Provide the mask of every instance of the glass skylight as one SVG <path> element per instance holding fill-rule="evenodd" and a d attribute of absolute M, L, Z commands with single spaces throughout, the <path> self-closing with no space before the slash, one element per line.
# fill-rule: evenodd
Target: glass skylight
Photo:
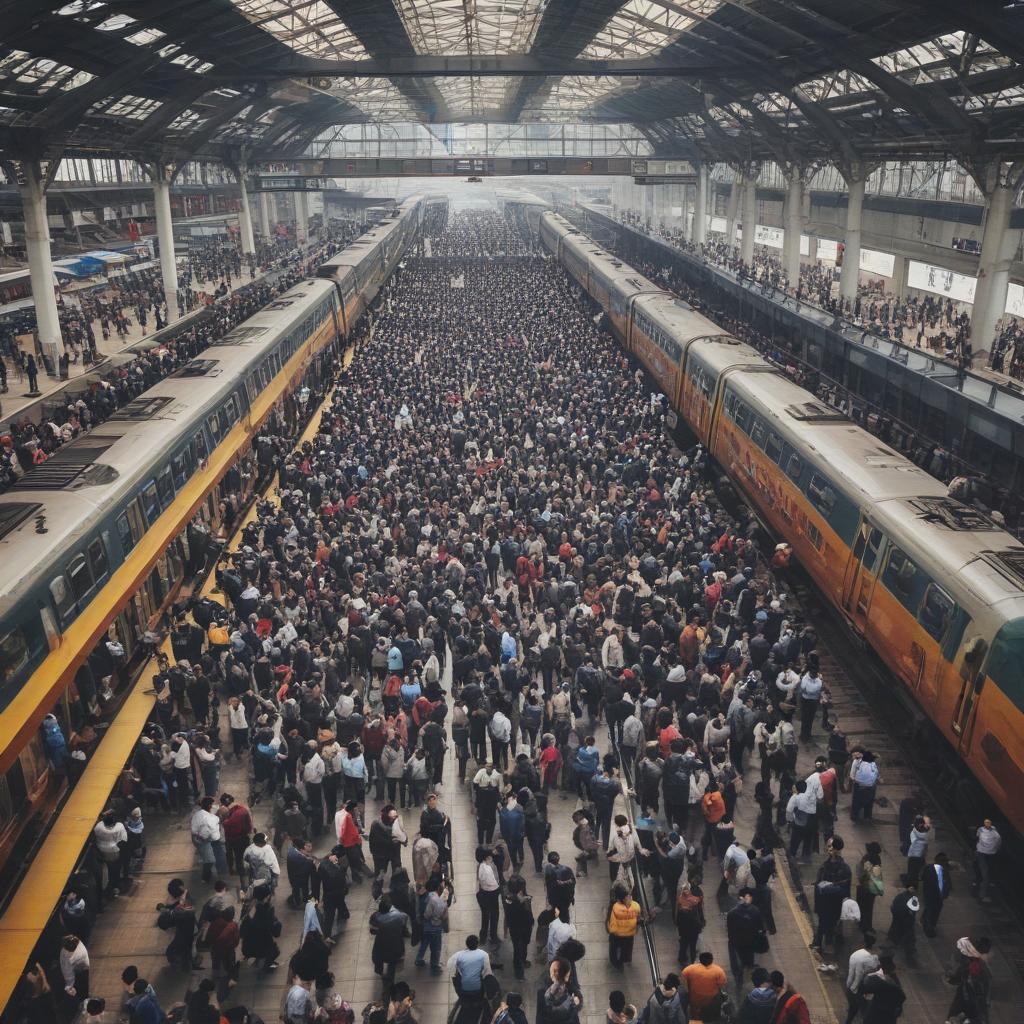
<path fill-rule="evenodd" d="M 248 19 L 297 52 L 308 56 L 327 59 L 361 59 L 367 56 L 365 49 L 331 7 L 322 0 L 231 0 Z"/>
<path fill-rule="evenodd" d="M 543 0 L 406 0 L 394 0 L 413 46 L 418 53 L 437 55 L 473 55 L 526 53 L 531 47 L 545 4 Z"/>
<path fill-rule="evenodd" d="M 663 3 L 656 0 L 627 0 L 582 52 L 581 56 L 589 59 L 634 58 L 648 56 L 660 50 L 680 36 L 698 21 L 710 17 L 721 6 L 722 0 L 684 0 L 680 2 Z"/>

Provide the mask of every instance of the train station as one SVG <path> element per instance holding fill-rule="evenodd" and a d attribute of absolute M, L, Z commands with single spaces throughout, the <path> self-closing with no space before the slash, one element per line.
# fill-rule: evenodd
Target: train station
<path fill-rule="evenodd" d="M 1004 0 L 373 0 L 9 0 L 0 26 L 0 1024 L 1020 1024 L 1024 1013 L 1024 5 Z"/>

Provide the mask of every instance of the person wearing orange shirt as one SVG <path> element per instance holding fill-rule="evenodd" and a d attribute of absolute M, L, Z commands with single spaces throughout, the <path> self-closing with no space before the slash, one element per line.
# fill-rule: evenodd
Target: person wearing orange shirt
<path fill-rule="evenodd" d="M 689 1000 L 689 1012 L 691 1019 L 703 1020 L 705 1010 L 717 1003 L 721 1003 L 721 995 L 727 986 L 727 977 L 725 971 L 715 963 L 712 952 L 706 951 L 700 954 L 698 962 L 687 966 L 682 971 L 682 977 L 687 989 Z M 710 1014 L 712 1020 L 718 1014 Z"/>
<path fill-rule="evenodd" d="M 701 846 L 702 852 L 702 859 L 707 859 L 708 853 L 714 839 L 715 828 L 725 815 L 726 809 L 724 798 L 717 783 L 712 781 L 708 785 L 707 790 L 700 801 L 705 823 Z"/>

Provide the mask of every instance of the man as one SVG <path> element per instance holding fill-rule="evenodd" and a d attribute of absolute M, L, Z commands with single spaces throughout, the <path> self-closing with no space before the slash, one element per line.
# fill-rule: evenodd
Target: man
<path fill-rule="evenodd" d="M 137 1024 L 162 1024 L 167 1018 L 157 1000 L 156 994 L 146 979 L 137 978 L 132 986 L 133 997 L 128 1000 L 127 1006 L 131 1020 Z"/>
<path fill-rule="evenodd" d="M 896 1024 L 901 1013 L 906 997 L 897 974 L 895 962 L 892 956 L 881 956 L 879 969 L 865 976 L 862 993 L 870 998 L 864 1017 L 864 1024 Z"/>
<path fill-rule="evenodd" d="M 753 986 L 740 1005 L 738 1024 L 771 1024 L 776 1007 L 776 992 L 771 983 L 770 971 L 762 967 L 755 967 L 751 976 Z"/>
<path fill-rule="evenodd" d="M 393 906 L 388 896 L 382 896 L 375 912 L 370 915 L 369 928 L 374 937 L 371 955 L 375 972 L 382 978 L 385 996 L 389 994 L 395 982 L 395 972 L 405 953 L 405 939 L 411 935 L 410 919 L 407 914 Z"/>
<path fill-rule="evenodd" d="M 923 904 L 921 920 L 923 933 L 929 938 L 933 938 L 937 935 L 936 928 L 945 900 L 952 893 L 951 874 L 946 853 L 941 852 L 936 855 L 932 864 L 925 867 L 922 874 L 922 900 Z"/>
<path fill-rule="evenodd" d="M 493 973 L 487 952 L 479 947 L 479 938 L 474 934 L 467 936 L 465 948 L 455 953 L 449 960 L 447 964 L 448 973 L 453 979 L 454 986 L 460 997 L 469 1000 L 477 1000 L 482 999 L 484 977 Z"/>
<path fill-rule="evenodd" d="M 349 920 L 350 914 L 346 902 L 346 897 L 349 890 L 347 872 L 347 860 L 344 848 L 337 846 L 317 865 L 317 877 L 323 900 L 324 914 L 324 935 L 328 941 L 333 943 L 335 938 L 334 927 L 336 915 L 342 921 Z"/>
<path fill-rule="evenodd" d="M 496 769 L 493 762 L 489 761 L 478 771 L 473 780 L 473 802 L 477 823 L 477 845 L 488 845 L 492 842 L 497 822 L 497 812 L 501 794 L 502 776 Z"/>
<path fill-rule="evenodd" d="M 896 950 L 903 946 L 906 953 L 908 965 L 915 966 L 916 958 L 916 916 L 920 908 L 920 902 L 917 896 L 917 887 L 909 882 L 894 898 L 891 905 L 891 923 L 888 932 L 889 941 Z"/>
<path fill-rule="evenodd" d="M 724 970 L 714 962 L 713 954 L 708 950 L 700 953 L 697 963 L 690 964 L 682 970 L 682 978 L 688 993 L 688 1010 L 692 1019 L 703 1019 L 708 1009 L 721 1007 L 722 994 L 727 985 L 727 977 Z M 709 1013 L 710 1020 L 715 1018 Z"/>
<path fill-rule="evenodd" d="M 310 885 L 316 865 L 312 850 L 312 844 L 310 840 L 302 838 L 290 847 L 286 856 L 286 868 L 291 889 L 291 894 L 288 899 L 288 905 L 293 909 L 304 909 L 310 890 Z"/>
<path fill-rule="evenodd" d="M 440 962 L 443 934 L 448 931 L 448 907 L 444 882 L 440 879 L 428 881 L 426 901 L 422 913 L 422 936 L 415 962 L 416 966 L 425 966 L 424 955 L 429 947 L 431 957 L 430 968 L 434 976 L 442 974 Z"/>
<path fill-rule="evenodd" d="M 226 846 L 226 857 L 228 868 L 237 872 L 244 885 L 244 855 L 249 844 L 253 826 L 251 815 L 248 807 L 236 801 L 232 795 L 225 793 L 220 797 L 220 807 L 218 811 Z"/>
<path fill-rule="evenodd" d="M 647 1002 L 647 1024 L 680 1024 L 687 1019 L 684 1004 L 684 994 L 680 990 L 680 976 L 670 972 L 654 990 Z"/>
<path fill-rule="evenodd" d="M 982 826 L 977 829 L 976 836 L 975 859 L 975 883 L 978 888 L 978 897 L 983 902 L 991 902 L 988 892 L 991 875 L 992 865 L 1001 847 L 1002 839 L 991 819 L 986 818 Z"/>
<path fill-rule="evenodd" d="M 739 901 L 726 916 L 726 921 L 730 962 L 737 989 L 742 987 L 744 970 L 753 966 L 755 954 L 762 941 L 762 934 L 765 930 L 763 916 L 753 902 L 754 892 L 748 886 L 739 890 Z"/>
<path fill-rule="evenodd" d="M 843 901 L 851 895 L 852 872 L 842 856 L 844 843 L 841 837 L 835 835 L 829 844 L 827 858 L 819 869 L 815 883 L 814 906 L 818 919 L 812 947 L 822 951 L 826 944 L 834 947 L 836 927 L 839 922 Z"/>
<path fill-rule="evenodd" d="M 272 846 L 268 843 L 265 833 L 259 832 L 254 835 L 251 843 L 246 849 L 243 855 L 243 863 L 252 883 L 265 882 L 270 888 L 272 892 L 276 889 L 280 876 L 280 868 L 277 856 Z"/>
<path fill-rule="evenodd" d="M 511 722 L 499 707 L 493 714 L 488 727 L 491 738 L 492 761 L 495 766 L 503 770 L 507 768 L 509 743 L 511 739 Z"/>
<path fill-rule="evenodd" d="M 874 934 L 868 933 L 864 937 L 860 948 L 852 953 L 849 959 L 845 989 L 848 1002 L 848 1012 L 845 1024 L 852 1024 L 865 1005 L 862 989 L 865 978 L 879 968 L 879 959 L 874 951 L 875 939 Z"/>
<path fill-rule="evenodd" d="M 296 976 L 293 984 L 287 993 L 285 999 L 283 1017 L 285 1024 L 311 1024 L 318 1012 L 318 1007 L 311 991 L 312 982 L 303 980 Z"/>
<path fill-rule="evenodd" d="M 856 822 L 863 816 L 863 820 L 871 820 L 879 776 L 879 769 L 873 754 L 868 751 L 855 751 L 852 756 L 849 776 L 853 787 L 850 812 L 852 821 Z"/>
<path fill-rule="evenodd" d="M 773 971 L 770 976 L 771 983 L 776 993 L 776 1008 L 775 1015 L 772 1019 L 772 1024 L 810 1024 L 810 1015 L 805 999 L 790 985 L 786 983 L 784 975 L 778 971 Z"/>
<path fill-rule="evenodd" d="M 572 869 L 560 863 L 560 854 L 556 851 L 550 851 L 543 872 L 548 904 L 554 909 L 558 911 L 560 920 L 566 924 L 570 922 L 570 909 L 575 897 L 575 876 Z"/>
<path fill-rule="evenodd" d="M 611 833 L 612 821 L 615 799 L 622 791 L 622 784 L 617 780 L 612 778 L 610 766 L 606 763 L 602 770 L 591 778 L 589 782 L 589 789 L 595 812 L 600 840 L 607 852 L 611 840 Z"/>

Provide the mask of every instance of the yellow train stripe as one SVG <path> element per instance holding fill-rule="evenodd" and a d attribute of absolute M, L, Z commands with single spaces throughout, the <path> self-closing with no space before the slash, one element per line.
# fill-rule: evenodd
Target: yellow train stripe
<path fill-rule="evenodd" d="M 63 633 L 59 648 L 51 652 L 0 716 L 0 774 L 12 766 L 26 743 L 111 623 L 144 582 L 163 553 L 183 529 L 269 415 L 274 405 L 309 361 L 335 338 L 333 322 L 329 318 L 294 354 L 267 388 L 251 404 L 247 415 L 232 428 L 202 468 L 198 469 L 103 587 L 92 599 L 88 607 Z"/>

